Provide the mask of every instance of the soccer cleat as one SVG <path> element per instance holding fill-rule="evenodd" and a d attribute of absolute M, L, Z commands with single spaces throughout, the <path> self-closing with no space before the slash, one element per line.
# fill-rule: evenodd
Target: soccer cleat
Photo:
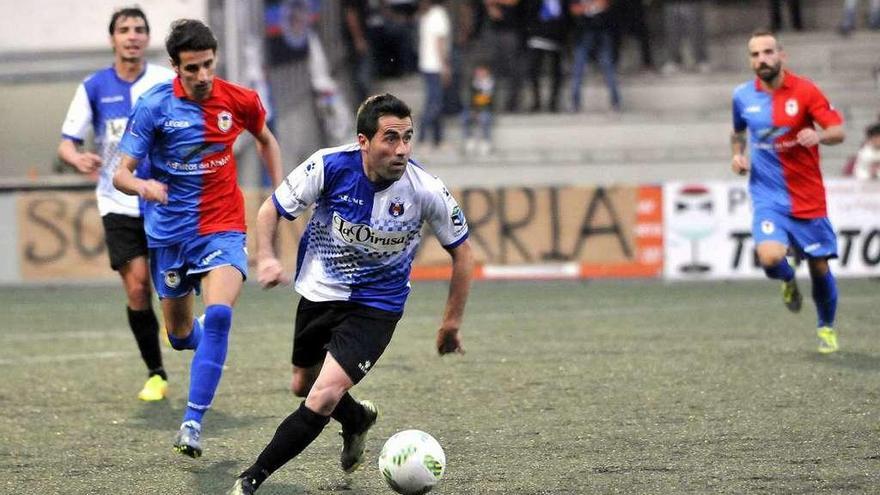
<path fill-rule="evenodd" d="M 256 491 L 256 489 L 250 480 L 245 477 L 241 477 L 237 479 L 228 495 L 253 495 Z"/>
<path fill-rule="evenodd" d="M 200 440 L 200 425 L 194 421 L 187 421 L 182 424 L 175 438 L 174 445 L 174 451 L 193 458 L 199 458 L 202 453 L 202 448 Z"/>
<path fill-rule="evenodd" d="M 802 306 L 802 296 L 798 288 L 796 280 L 794 278 L 790 281 L 782 283 L 782 295 L 783 301 L 788 310 L 794 313 L 799 312 Z"/>
<path fill-rule="evenodd" d="M 364 408 L 365 416 L 365 420 L 357 432 L 347 432 L 344 427 L 340 434 L 343 438 L 343 448 L 340 457 L 341 466 L 344 472 L 351 473 L 355 471 L 361 464 L 363 460 L 366 440 L 368 431 L 376 422 L 378 415 L 377 408 L 369 401 L 359 401 L 359 404 Z"/>
<path fill-rule="evenodd" d="M 148 379 L 139 393 L 137 398 L 143 401 L 158 401 L 164 399 L 166 395 L 168 386 L 167 381 L 158 375 L 153 375 Z"/>
<path fill-rule="evenodd" d="M 824 354 L 829 354 L 835 352 L 839 349 L 836 332 L 833 328 L 827 326 L 821 327 L 817 330 L 817 334 L 819 341 L 818 352 Z"/>

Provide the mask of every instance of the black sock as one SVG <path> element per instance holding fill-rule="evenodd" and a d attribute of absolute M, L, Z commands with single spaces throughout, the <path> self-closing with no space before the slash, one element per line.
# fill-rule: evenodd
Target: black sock
<path fill-rule="evenodd" d="M 239 476 L 249 478 L 255 487 L 259 487 L 266 478 L 300 453 L 317 438 L 330 419 L 312 411 L 302 402 L 297 410 L 292 413 L 279 425 L 274 436 L 258 457 L 256 462 Z"/>
<path fill-rule="evenodd" d="M 149 376 L 158 375 L 167 381 L 167 375 L 163 366 L 158 333 L 159 329 L 158 321 L 151 307 L 144 310 L 133 310 L 127 307 L 128 318 L 130 327 L 134 335 L 142 357 L 149 371 Z"/>
<path fill-rule="evenodd" d="M 347 391 L 342 397 L 331 414 L 332 418 L 342 424 L 344 430 L 348 431 L 362 424 L 364 419 L 364 409 Z"/>

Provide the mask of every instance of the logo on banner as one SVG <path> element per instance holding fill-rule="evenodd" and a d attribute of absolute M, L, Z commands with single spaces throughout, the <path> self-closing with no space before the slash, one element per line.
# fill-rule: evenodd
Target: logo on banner
<path fill-rule="evenodd" d="M 789 98 L 785 103 L 785 111 L 788 116 L 793 117 L 797 115 L 799 110 L 798 101 L 793 98 Z"/>
<path fill-rule="evenodd" d="M 219 130 L 223 132 L 228 132 L 231 128 L 233 123 L 232 114 L 227 111 L 223 111 L 218 114 L 218 118 L 217 123 Z"/>
<path fill-rule="evenodd" d="M 714 201 L 710 190 L 704 185 L 695 184 L 684 186 L 679 190 L 675 199 L 673 213 L 675 217 L 672 227 L 675 233 L 688 240 L 690 244 L 690 260 L 678 268 L 685 273 L 704 273 L 711 270 L 711 266 L 699 260 L 699 242 L 711 235 L 716 228 L 716 219 L 714 215 Z"/>

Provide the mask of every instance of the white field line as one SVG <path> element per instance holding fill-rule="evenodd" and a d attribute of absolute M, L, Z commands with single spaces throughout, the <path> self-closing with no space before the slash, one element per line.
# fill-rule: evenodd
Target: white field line
<path fill-rule="evenodd" d="M 564 315 L 576 318 L 605 316 L 689 312 L 702 309 L 729 307 L 732 302 L 720 300 L 712 303 L 667 305 L 659 307 L 645 306 L 610 307 L 595 309 L 566 310 Z M 0 335 L 0 346 L 8 348 L 5 343 L 42 341 L 96 339 L 132 340 L 130 330 L 122 328 L 116 328 L 103 331 L 92 330 Z M 115 359 L 137 355 L 135 351 L 106 351 L 108 352 L 64 354 L 30 355 L 19 355 L 9 358 L 0 358 L 0 365 L 10 365 L 40 363 L 54 363 L 83 360 L 106 359 Z M 487 312 L 466 314 L 466 321 L 495 321 L 518 320 L 544 318 L 546 314 L 529 308 L 521 307 L 522 311 Z M 442 308 L 438 308 L 437 316 L 404 317 L 400 322 L 404 325 L 430 325 L 439 324 Z M 236 334 L 255 334 L 278 328 L 279 324 L 257 325 L 238 324 L 233 330 Z M 843 300 L 844 304 L 861 303 L 876 304 L 877 297 L 873 295 L 846 296 Z M 292 331 L 292 322 L 285 322 L 279 325 L 286 326 L 285 331 Z"/>

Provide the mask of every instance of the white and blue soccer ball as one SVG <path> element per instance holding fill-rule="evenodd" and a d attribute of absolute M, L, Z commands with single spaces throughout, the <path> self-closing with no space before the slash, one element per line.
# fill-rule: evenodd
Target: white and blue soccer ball
<path fill-rule="evenodd" d="M 446 465 L 445 453 L 437 440 L 427 433 L 419 430 L 405 430 L 395 434 L 387 440 L 382 449 L 379 457 L 378 466 L 383 477 L 390 487 L 396 492 L 403 495 L 421 495 L 429 492 L 441 479 L 445 471 Z"/>

